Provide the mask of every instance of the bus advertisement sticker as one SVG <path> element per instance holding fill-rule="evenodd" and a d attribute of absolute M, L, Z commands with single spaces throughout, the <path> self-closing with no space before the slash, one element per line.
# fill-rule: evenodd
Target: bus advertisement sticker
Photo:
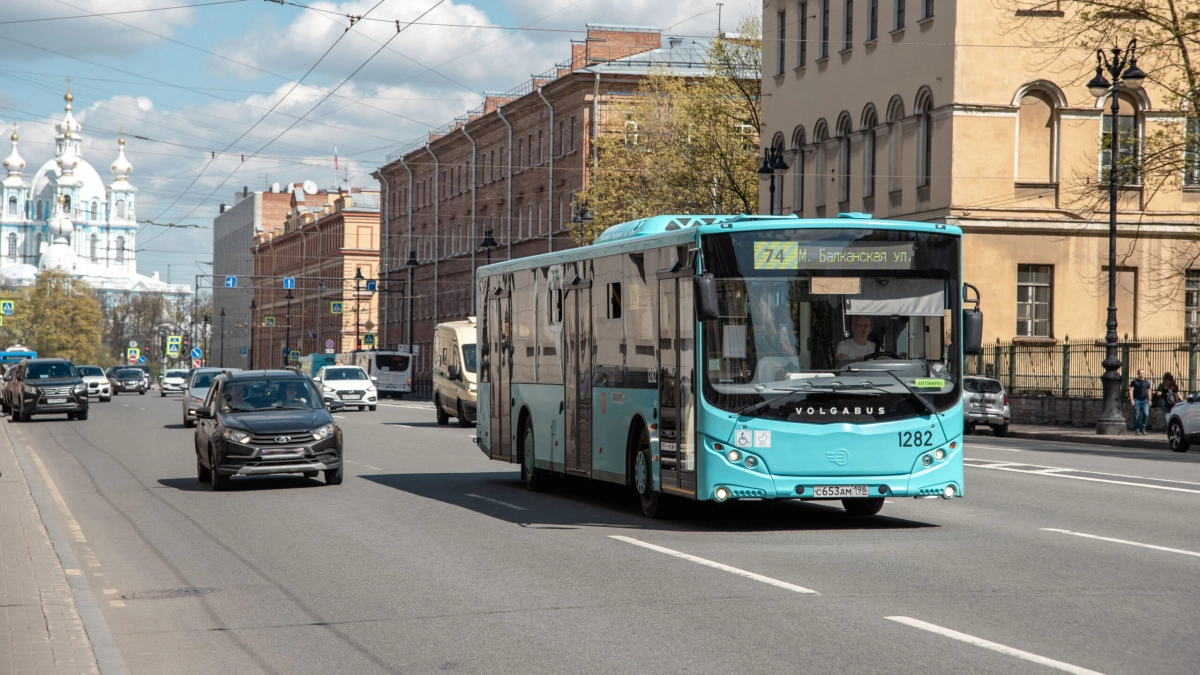
<path fill-rule="evenodd" d="M 752 443 L 752 436 L 751 431 L 743 429 L 741 430 L 735 430 L 734 444 L 739 447 L 750 447 Z"/>
<path fill-rule="evenodd" d="M 771 448 L 771 438 L 772 432 L 764 430 L 755 430 L 753 436 L 753 447 L 758 448 Z"/>

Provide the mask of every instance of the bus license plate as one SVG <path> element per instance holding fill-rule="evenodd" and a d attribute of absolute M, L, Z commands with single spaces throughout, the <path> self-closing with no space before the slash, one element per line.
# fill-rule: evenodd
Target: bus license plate
<path fill-rule="evenodd" d="M 814 491 L 814 496 L 818 497 L 857 498 L 864 498 L 869 496 L 869 488 L 865 485 L 855 485 L 851 486 L 815 486 Z"/>

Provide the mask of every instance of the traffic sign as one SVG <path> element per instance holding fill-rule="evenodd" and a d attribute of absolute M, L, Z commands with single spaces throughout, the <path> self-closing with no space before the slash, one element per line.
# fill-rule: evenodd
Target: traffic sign
<path fill-rule="evenodd" d="M 362 325 L 366 331 L 371 331 L 375 328 L 375 324 L 369 319 Z"/>
<path fill-rule="evenodd" d="M 5 316 L 14 316 L 15 301 L 9 300 L 0 300 L 0 315 Z"/>
<path fill-rule="evenodd" d="M 198 368 L 202 366 L 202 362 L 200 358 L 196 358 L 192 359 L 192 367 L 194 368 Z"/>
<path fill-rule="evenodd" d="M 131 348 L 137 348 L 139 343 L 135 340 L 131 339 L 128 343 L 128 347 Z"/>
<path fill-rule="evenodd" d="M 330 304 L 330 314 L 343 314 L 343 301 L 332 301 Z"/>
<path fill-rule="evenodd" d="M 248 348 L 246 347 L 241 347 L 240 350 L 240 355 L 243 356 L 247 356 L 248 352 Z"/>
<path fill-rule="evenodd" d="M 366 290 L 370 292 L 376 292 L 377 288 L 377 280 L 366 280 Z"/>
<path fill-rule="evenodd" d="M 325 342 L 325 346 L 328 350 L 333 348 L 335 343 L 332 339 L 327 339 Z"/>
<path fill-rule="evenodd" d="M 136 362 L 140 365 L 144 365 L 146 362 L 146 357 L 144 356 L 139 356 Z"/>
<path fill-rule="evenodd" d="M 367 346 L 371 346 L 375 345 L 376 337 L 376 333 L 363 333 L 362 339 L 363 345 Z"/>
<path fill-rule="evenodd" d="M 198 347 L 194 347 L 190 352 L 191 357 L 194 359 L 201 359 L 203 355 L 203 351 Z"/>
<path fill-rule="evenodd" d="M 180 344 L 182 341 L 182 336 L 178 335 L 167 335 L 167 345 L 174 344 Z"/>
<path fill-rule="evenodd" d="M 224 286 L 227 288 L 237 288 L 237 276 L 226 276 L 224 280 Z"/>
<path fill-rule="evenodd" d="M 290 290 L 295 288 L 295 277 L 285 277 L 283 280 L 283 288 L 286 290 Z"/>
<path fill-rule="evenodd" d="M 273 316 L 268 316 L 264 318 L 264 325 L 267 327 L 274 327 L 276 324 L 276 318 Z"/>
<path fill-rule="evenodd" d="M 131 355 L 127 358 L 127 362 L 131 365 L 133 365 L 137 363 L 138 358 L 132 355 Z"/>
<path fill-rule="evenodd" d="M 137 364 L 140 356 L 140 350 L 136 348 L 128 348 L 126 356 L 127 356 L 127 362 L 130 364 Z"/>
<path fill-rule="evenodd" d="M 334 354 L 335 350 L 331 348 L 328 348 L 324 350 L 325 355 L 326 354 Z"/>
<path fill-rule="evenodd" d="M 298 361 L 300 358 L 300 351 L 296 350 L 292 350 L 290 353 L 289 358 L 290 361 Z"/>
<path fill-rule="evenodd" d="M 169 356 L 178 357 L 180 350 L 180 345 L 176 344 L 167 344 L 167 353 Z"/>

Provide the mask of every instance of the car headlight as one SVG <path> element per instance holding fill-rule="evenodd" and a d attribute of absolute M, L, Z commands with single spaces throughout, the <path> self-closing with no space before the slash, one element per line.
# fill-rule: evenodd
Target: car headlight
<path fill-rule="evenodd" d="M 332 435 L 334 431 L 334 424 L 327 424 L 311 431 L 312 436 L 317 440 L 322 440 Z"/>
<path fill-rule="evenodd" d="M 477 390 L 477 384 L 473 383 L 469 383 L 468 388 L 469 392 L 476 392 Z"/>
<path fill-rule="evenodd" d="M 372 393 L 376 392 L 376 387 L 374 386 L 368 386 L 366 390 L 367 392 Z"/>
<path fill-rule="evenodd" d="M 337 391 L 333 388 L 328 386 L 322 386 L 322 391 L 327 393 L 331 393 Z"/>
<path fill-rule="evenodd" d="M 194 397 L 195 396 L 191 397 L 191 401 L 196 404 L 200 404 L 204 402 L 202 398 Z"/>
<path fill-rule="evenodd" d="M 224 438 L 239 443 L 246 444 L 250 442 L 251 438 L 250 434 L 246 432 L 238 430 L 226 429 L 223 434 Z"/>
<path fill-rule="evenodd" d="M 28 385 L 24 385 L 23 389 L 24 393 L 36 395 L 38 393 L 38 389 L 36 387 Z"/>
<path fill-rule="evenodd" d="M 82 382 L 74 385 L 74 392 L 84 392 L 87 388 L 87 384 Z"/>

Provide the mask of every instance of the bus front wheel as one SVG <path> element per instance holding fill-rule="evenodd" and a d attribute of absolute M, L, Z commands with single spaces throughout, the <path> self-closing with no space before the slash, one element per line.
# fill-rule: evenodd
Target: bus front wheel
<path fill-rule="evenodd" d="M 662 517 L 665 512 L 662 502 L 662 494 L 653 489 L 651 455 L 649 437 L 644 429 L 639 438 L 638 447 L 633 464 L 633 481 L 643 513 L 646 517 L 654 519 Z"/>
<path fill-rule="evenodd" d="M 536 469 L 534 447 L 535 443 L 532 425 L 527 420 L 522 426 L 521 445 L 522 480 L 529 491 L 542 491 L 546 488 L 547 478 L 544 470 Z"/>
<path fill-rule="evenodd" d="M 875 515 L 879 513 L 884 503 L 884 498 L 856 498 L 854 499 L 843 499 L 842 503 L 847 515 L 858 517 Z"/>

